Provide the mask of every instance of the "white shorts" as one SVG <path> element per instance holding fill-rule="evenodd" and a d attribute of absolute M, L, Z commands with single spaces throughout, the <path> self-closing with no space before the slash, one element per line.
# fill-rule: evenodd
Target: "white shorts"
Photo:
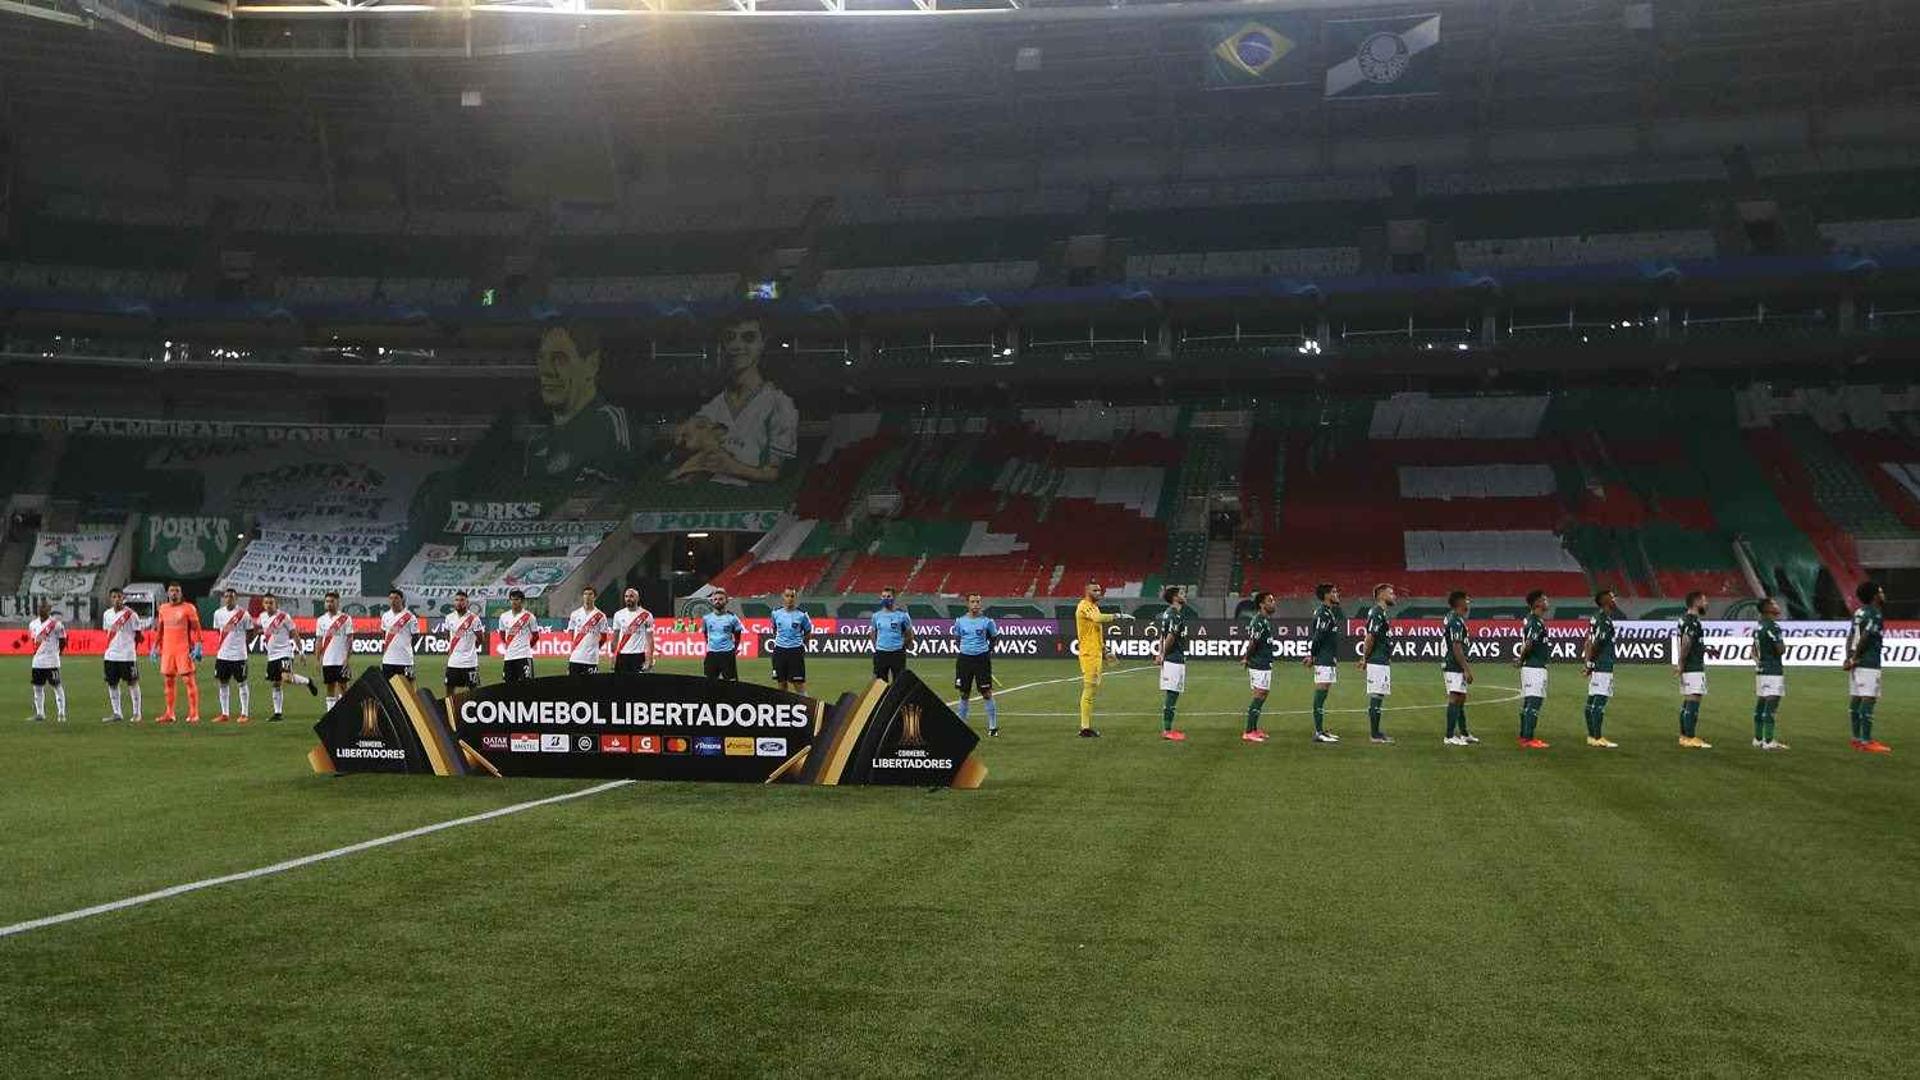
<path fill-rule="evenodd" d="M 1680 677 L 1682 694 L 1686 696 L 1704 696 L 1707 692 L 1707 678 L 1705 672 L 1685 672 Z"/>
<path fill-rule="evenodd" d="M 1882 671 L 1878 669 L 1855 668 L 1850 673 L 1850 697 L 1876 698 L 1880 697 Z"/>
<path fill-rule="evenodd" d="M 1389 696 L 1392 691 L 1392 669 L 1390 665 L 1367 664 L 1365 670 L 1367 696 Z"/>
<path fill-rule="evenodd" d="M 1757 675 L 1755 684 L 1756 688 L 1756 698 L 1779 698 L 1784 696 L 1786 681 L 1784 675 Z"/>
<path fill-rule="evenodd" d="M 1520 672 L 1521 692 L 1523 697 L 1543 698 L 1547 695 L 1548 673 L 1546 668 L 1523 667 Z"/>
<path fill-rule="evenodd" d="M 1160 666 L 1159 681 L 1159 687 L 1161 691 L 1184 692 L 1186 688 L 1186 665 L 1182 662 L 1166 661 Z"/>
<path fill-rule="evenodd" d="M 1593 672 L 1588 677 L 1588 696 L 1610 697 L 1613 695 L 1614 672 Z"/>
<path fill-rule="evenodd" d="M 1337 683 L 1338 667 L 1331 666 L 1313 666 L 1313 681 L 1319 685 L 1327 685 Z"/>
<path fill-rule="evenodd" d="M 1250 688 L 1255 691 L 1269 691 L 1271 686 L 1272 670 L 1264 670 L 1248 669 Z"/>
<path fill-rule="evenodd" d="M 1461 672 L 1444 671 L 1443 675 L 1446 694 L 1465 694 L 1469 692 L 1469 687 L 1465 680 L 1465 674 Z"/>

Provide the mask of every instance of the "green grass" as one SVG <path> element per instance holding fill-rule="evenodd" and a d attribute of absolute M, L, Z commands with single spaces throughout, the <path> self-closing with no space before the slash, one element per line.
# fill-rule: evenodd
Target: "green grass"
<path fill-rule="evenodd" d="M 1789 754 L 1750 750 L 1750 678 L 1718 670 L 1702 724 L 1712 752 L 1676 748 L 1672 679 L 1662 670 L 1626 669 L 1608 727 L 1624 748 L 1608 754 L 1581 745 L 1579 677 L 1559 668 L 1541 727 L 1551 752 L 1515 750 L 1512 670 L 1482 668 L 1474 749 L 1443 748 L 1438 672 L 1404 667 L 1388 724 L 1399 745 L 1370 747 L 1351 668 L 1333 699 L 1342 746 L 1308 744 L 1303 672 L 1280 673 L 1265 747 L 1237 740 L 1245 683 L 1237 667 L 1193 664 L 1183 746 L 1160 743 L 1151 673 L 1116 674 L 1101 695 L 1103 740 L 1073 739 L 1073 681 L 1007 695 L 1003 737 L 981 747 L 992 774 L 979 792 L 641 784 L 295 870 L 0 939 L 0 1055 L 5 1075 L 872 1075 L 1908 1075 L 1920 1046 L 1910 1007 L 1920 988 L 1920 855 L 1913 686 L 1895 672 L 1876 732 L 1901 752 L 1881 759 L 1849 751 L 1840 673 L 1794 671 L 1779 726 Z M 312 776 L 304 763 L 315 707 L 300 694 L 294 723 L 241 730 L 104 727 L 95 659 L 73 661 L 74 723 L 29 726 L 24 665 L 0 668 L 0 926 L 590 785 L 586 782 Z M 1003 683 L 1072 678 L 1070 665 L 1003 664 Z M 817 689 L 852 687 L 860 664 L 815 663 Z"/>

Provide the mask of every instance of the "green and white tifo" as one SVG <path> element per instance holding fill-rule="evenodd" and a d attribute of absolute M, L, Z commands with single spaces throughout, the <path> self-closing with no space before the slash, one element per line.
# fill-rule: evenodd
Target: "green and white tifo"
<path fill-rule="evenodd" d="M 1751 676 L 1717 673 L 1697 726 L 1711 752 L 1677 748 L 1678 686 L 1666 668 L 1621 669 L 1606 726 L 1615 751 L 1582 746 L 1585 683 L 1572 666 L 1556 672 L 1536 728 L 1552 753 L 1517 751 L 1518 673 L 1482 666 L 1468 709 L 1482 746 L 1448 747 L 1440 672 L 1406 665 L 1382 719 L 1394 745 L 1368 743 L 1363 688 L 1343 680 L 1326 705 L 1339 745 L 1310 742 L 1312 685 L 1297 664 L 1276 669 L 1264 745 L 1242 741 L 1248 679 L 1236 664 L 1194 665 L 1179 713 L 1187 742 L 1164 742 L 1152 665 L 1113 667 L 1098 698 L 1101 740 L 1074 739 L 1080 686 L 1071 661 L 1001 665 L 1001 735 L 980 748 L 991 775 L 978 792 L 631 784 L 67 921 L 36 921 L 597 786 L 593 782 L 313 776 L 304 765 L 313 703 L 300 694 L 286 724 L 230 729 L 103 725 L 87 661 L 68 664 L 71 722 L 30 724 L 25 663 L 0 665 L 0 928 L 34 927 L 0 935 L 0 1038 L 8 1076 L 357 1076 L 403 1049 L 420 1075 L 549 1075 L 570 1070 L 646 1076 L 1909 1075 L 1920 1041 L 1909 1012 L 1920 987 L 1920 777 L 1908 756 L 1853 752 L 1843 673 L 1796 669 L 1775 723 L 1791 754 L 1751 751 Z M 1892 672 L 1879 713 L 1879 736 L 1897 747 L 1920 714 L 1920 685 Z M 813 691 L 829 698 L 866 680 L 865 660 L 815 662 Z M 914 666 L 941 685 L 949 664 Z"/>

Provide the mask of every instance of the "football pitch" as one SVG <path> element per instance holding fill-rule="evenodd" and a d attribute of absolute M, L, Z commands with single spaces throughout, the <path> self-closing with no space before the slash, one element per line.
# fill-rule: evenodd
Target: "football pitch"
<path fill-rule="evenodd" d="M 1162 743 L 1152 668 L 1123 665 L 1100 694 L 1100 741 L 1073 738 L 1079 681 L 1069 662 L 1001 663 L 1003 735 L 980 748 L 990 774 L 980 791 L 636 783 L 0 938 L 0 1047 L 6 1076 L 641 1075 L 943 1076 L 1286 1075 L 1911 1075 L 1920 1046 L 1911 1006 L 1920 990 L 1919 677 L 1891 672 L 1875 735 L 1897 748 L 1889 757 L 1850 751 L 1842 674 L 1793 669 L 1778 723 L 1784 754 L 1751 749 L 1751 674 L 1717 669 L 1700 728 L 1712 751 L 1675 746 L 1677 693 L 1666 669 L 1623 668 L 1607 728 L 1619 751 L 1584 746 L 1579 672 L 1558 667 L 1540 728 L 1550 752 L 1516 749 L 1517 671 L 1482 665 L 1470 714 L 1482 746 L 1446 748 L 1438 669 L 1401 665 L 1386 725 L 1398 745 L 1368 745 L 1358 673 L 1347 665 L 1329 707 L 1339 746 L 1311 745 L 1306 673 L 1292 664 L 1277 672 L 1265 746 L 1239 741 L 1246 678 L 1236 665 L 1194 663 L 1181 709 L 1187 744 Z M 17 924 L 596 786 L 596 782 L 311 775 L 304 759 L 319 703 L 291 693 L 288 723 L 247 729 L 107 726 L 97 658 L 69 660 L 70 724 L 32 725 L 24 660 L 0 668 L 0 927 Z M 864 662 L 813 661 L 814 689 L 829 698 L 864 681 Z M 944 686 L 951 666 L 930 661 L 915 668 Z M 150 716 L 161 686 L 144 673 Z"/>

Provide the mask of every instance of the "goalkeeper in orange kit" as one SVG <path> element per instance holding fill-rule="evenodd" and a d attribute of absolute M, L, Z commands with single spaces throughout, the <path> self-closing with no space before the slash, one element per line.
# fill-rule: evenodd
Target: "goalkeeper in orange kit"
<path fill-rule="evenodd" d="M 199 724 L 199 694 L 194 666 L 201 657 L 202 624 L 195 606 L 183 600 L 182 586 L 177 582 L 168 583 L 165 603 L 158 606 L 154 621 L 155 637 L 149 653 L 156 658 L 164 679 L 166 711 L 155 723 L 170 724 L 175 720 L 177 678 L 185 678 L 188 698 L 187 724 Z"/>
<path fill-rule="evenodd" d="M 1083 685 L 1080 701 L 1079 738 L 1099 738 L 1099 733 L 1092 725 L 1094 700 L 1103 678 L 1105 657 L 1107 650 L 1104 627 L 1116 621 L 1132 621 L 1133 615 L 1107 613 L 1100 610 L 1098 603 L 1105 593 L 1098 580 L 1088 580 L 1084 597 L 1076 607 L 1075 618 L 1079 661 Z"/>

